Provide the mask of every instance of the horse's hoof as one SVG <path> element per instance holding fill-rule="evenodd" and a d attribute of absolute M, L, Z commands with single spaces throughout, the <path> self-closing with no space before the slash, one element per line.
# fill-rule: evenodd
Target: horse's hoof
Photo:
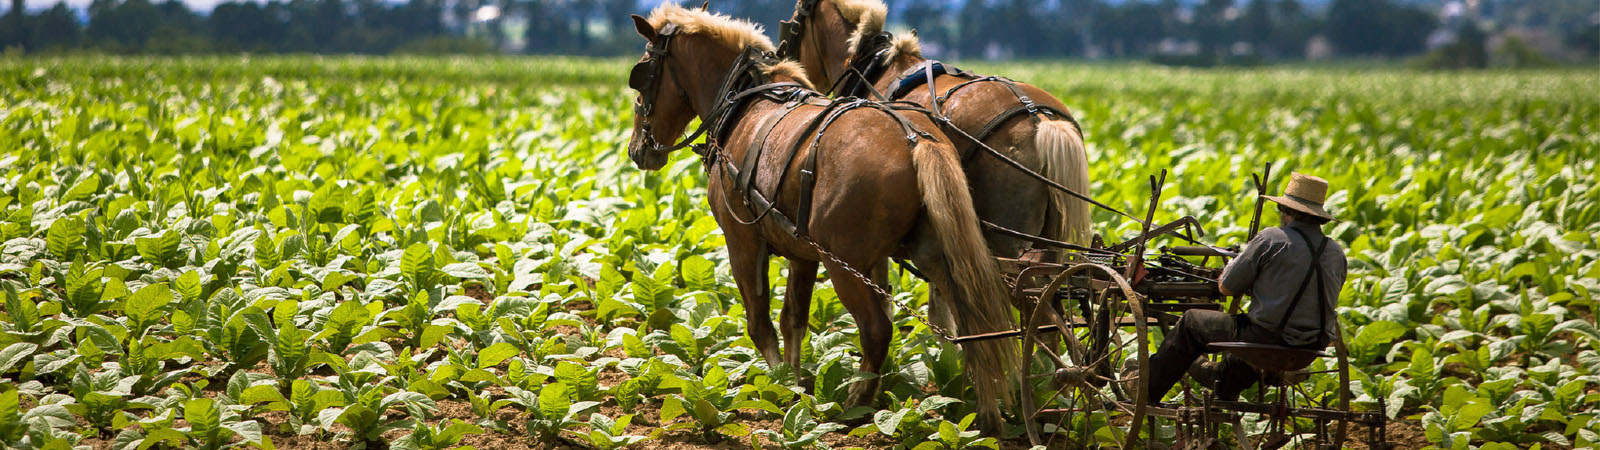
<path fill-rule="evenodd" d="M 860 406 L 871 407 L 876 407 L 875 402 L 877 391 L 876 386 L 865 386 L 866 383 L 858 383 L 851 387 L 845 403 L 847 408 Z"/>

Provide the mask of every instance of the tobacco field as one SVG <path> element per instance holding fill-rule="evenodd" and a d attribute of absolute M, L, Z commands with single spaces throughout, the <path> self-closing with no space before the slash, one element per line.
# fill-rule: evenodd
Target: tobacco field
<path fill-rule="evenodd" d="M 954 347 L 942 343 L 908 311 L 897 309 L 894 341 L 877 408 L 846 409 L 839 403 L 857 372 L 855 327 L 825 283 L 817 291 L 802 368 L 769 368 L 751 345 L 718 228 L 707 210 L 702 163 L 686 151 L 660 172 L 638 172 L 625 155 L 634 93 L 624 85 L 629 59 L 164 58 L 0 59 L 0 447 L 25 449 L 276 448 L 514 449 L 519 448 L 1026 448 L 1026 439 L 980 439 L 970 421 L 971 397 Z M 1090 147 L 1094 196 L 1123 210 L 1144 211 L 1150 174 L 1171 170 L 1158 223 L 1193 214 L 1219 245 L 1239 244 L 1247 233 L 1254 193 L 1249 174 L 1273 161 L 1277 191 L 1291 169 L 1321 175 L 1333 185 L 1329 208 L 1342 218 L 1327 229 L 1349 249 L 1350 275 L 1338 308 L 1351 353 L 1356 404 L 1399 420 L 1390 435 L 1403 448 L 1490 449 L 1600 447 L 1600 335 L 1595 326 L 1600 266 L 1600 74 L 1592 70 L 1455 73 L 1330 68 L 1191 71 L 1142 66 L 1017 63 L 966 67 L 1039 84 L 1057 94 L 1079 115 Z M 903 302 L 921 309 L 927 289 L 909 273 L 893 271 L 891 283 Z M 1138 233 L 1137 226 L 1101 211 L 1096 231 L 1115 240 Z M 781 301 L 784 272 L 774 259 L 773 284 Z"/>

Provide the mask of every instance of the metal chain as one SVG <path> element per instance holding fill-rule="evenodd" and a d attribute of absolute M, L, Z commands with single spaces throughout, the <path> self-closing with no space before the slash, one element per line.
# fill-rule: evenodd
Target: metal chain
<path fill-rule="evenodd" d="M 887 299 L 925 325 L 938 337 L 947 342 L 953 342 L 956 336 L 948 330 L 937 324 L 916 309 L 911 307 L 897 298 L 862 272 L 841 260 L 831 252 L 824 248 L 809 236 L 796 234 L 796 236 L 812 247 L 821 255 L 833 262 L 866 285 L 879 295 Z M 731 161 L 730 156 L 726 154 L 721 146 L 708 143 L 703 146 L 711 150 L 705 154 L 715 153 L 717 157 L 726 159 Z M 713 166 L 707 158 L 708 169 Z"/>
<path fill-rule="evenodd" d="M 943 327 L 937 324 L 916 309 L 911 307 L 903 302 L 874 282 L 867 276 L 853 267 L 839 259 L 807 236 L 801 236 L 807 243 L 817 250 L 820 254 L 829 259 L 857 278 L 880 295 L 888 299 L 901 309 L 906 311 L 916 319 L 925 325 L 938 337 L 947 342 L 953 342 L 956 336 Z"/>

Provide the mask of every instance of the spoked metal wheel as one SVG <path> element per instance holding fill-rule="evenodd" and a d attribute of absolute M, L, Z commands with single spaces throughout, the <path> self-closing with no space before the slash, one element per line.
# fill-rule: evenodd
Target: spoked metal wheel
<path fill-rule="evenodd" d="M 1053 448 L 1079 448 L 1091 446 L 1139 448 L 1139 426 L 1145 417 L 1148 364 L 1147 326 L 1141 298 L 1118 272 L 1106 266 L 1095 264 L 1070 265 L 1050 280 L 1040 292 L 1039 301 L 1025 309 L 1023 357 L 1033 365 L 1021 401 L 1031 442 Z M 1068 295 L 1058 311 L 1054 304 L 1060 293 L 1070 289 L 1089 293 L 1085 295 Z"/>

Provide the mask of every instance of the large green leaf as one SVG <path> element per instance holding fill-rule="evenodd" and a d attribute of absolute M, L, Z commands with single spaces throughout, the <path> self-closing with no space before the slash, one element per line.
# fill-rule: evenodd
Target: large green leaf
<path fill-rule="evenodd" d="M 124 308 L 124 313 L 128 318 L 128 327 L 136 335 L 142 335 L 146 328 L 157 323 L 165 313 L 166 306 L 173 301 L 173 293 L 164 282 L 144 286 L 134 293 L 126 302 Z"/>
<path fill-rule="evenodd" d="M 169 230 L 155 237 L 139 238 L 135 240 L 139 255 L 147 262 L 159 266 L 167 266 L 177 254 L 182 237 L 177 230 Z"/>
<path fill-rule="evenodd" d="M 479 351 L 478 356 L 477 367 L 484 368 L 497 366 L 504 361 L 519 354 L 521 350 L 509 343 L 502 342 L 494 344 Z"/>
<path fill-rule="evenodd" d="M 539 416 L 549 420 L 559 419 L 567 414 L 572 402 L 569 396 L 569 389 L 565 384 L 555 383 L 546 386 L 539 392 L 537 409 Z"/>
<path fill-rule="evenodd" d="M 62 260 L 67 261 L 73 260 L 84 247 L 84 236 L 86 228 L 82 220 L 75 217 L 70 217 L 56 220 L 52 223 L 47 233 L 47 247 L 51 253 Z"/>
<path fill-rule="evenodd" d="M 194 433 L 199 434 L 210 447 L 215 448 L 227 437 L 224 433 L 229 431 L 221 426 L 221 412 L 214 400 L 209 398 L 199 398 L 187 401 L 184 405 L 184 419 L 189 422 Z"/>
<path fill-rule="evenodd" d="M 433 268 L 434 264 L 433 254 L 427 244 L 417 243 L 408 247 L 404 252 L 400 260 L 400 273 L 419 284 Z"/>
<path fill-rule="evenodd" d="M 20 368 L 18 364 L 30 360 L 35 352 L 38 348 L 37 344 L 22 342 L 10 344 L 0 352 L 0 374 L 10 373 L 13 368 Z"/>

